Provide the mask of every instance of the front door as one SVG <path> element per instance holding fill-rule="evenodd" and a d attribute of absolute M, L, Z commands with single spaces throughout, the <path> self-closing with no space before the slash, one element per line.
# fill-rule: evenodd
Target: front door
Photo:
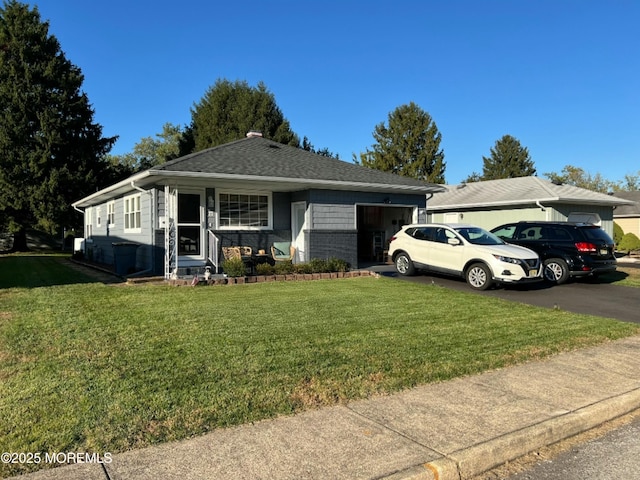
<path fill-rule="evenodd" d="M 178 245 L 178 256 L 194 259 L 200 259 L 204 258 L 203 240 L 203 197 L 202 192 L 180 191 L 178 195 L 177 235 Z"/>
<path fill-rule="evenodd" d="M 296 248 L 295 259 L 298 262 L 303 262 L 307 261 L 306 256 L 305 238 L 306 216 L 306 202 L 296 202 L 292 204 L 292 245 Z"/>

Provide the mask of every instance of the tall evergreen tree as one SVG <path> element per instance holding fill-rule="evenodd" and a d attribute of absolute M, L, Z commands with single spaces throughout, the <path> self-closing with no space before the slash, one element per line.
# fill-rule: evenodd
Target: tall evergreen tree
<path fill-rule="evenodd" d="M 231 82 L 227 80 L 218 79 L 214 86 L 210 87 L 200 101 L 192 109 L 192 118 L 191 131 L 185 132 L 187 136 L 193 135 L 194 152 L 243 138 L 250 131 L 260 131 L 264 137 L 281 143 L 298 147 L 300 143 L 299 137 L 291 130 L 289 122 L 275 102 L 275 97 L 261 81 L 256 87 L 252 87 L 245 81 L 239 81 Z"/>
<path fill-rule="evenodd" d="M 388 115 L 388 127 L 383 122 L 375 126 L 373 136 L 377 143 L 373 145 L 373 149 L 360 154 L 360 162 L 363 166 L 414 178 L 432 183 L 444 183 L 444 173 L 445 169 L 444 154 L 440 147 L 441 135 L 430 115 L 414 103 L 410 103 L 397 108 Z"/>
<path fill-rule="evenodd" d="M 510 135 L 505 135 L 496 142 L 495 146 L 490 149 L 491 154 L 490 157 L 483 157 L 483 173 L 480 179 L 485 180 L 512 178 L 535 175 L 536 170 L 529 154 L 528 149 L 520 144 L 519 140 Z"/>
<path fill-rule="evenodd" d="M 93 112 L 86 95 L 81 89 L 83 78 L 80 70 L 66 59 L 57 39 L 49 33 L 49 22 L 42 22 L 37 8 L 32 9 L 14 0 L 8 0 L 0 10 L 0 145 L 0 222 L 14 234 L 14 250 L 26 250 L 26 228 L 36 227 L 55 234 L 61 227 L 75 225 L 79 218 L 70 205 L 73 201 L 96 190 L 109 165 L 103 158 L 115 142 L 115 138 L 102 138 L 102 126 L 93 122 Z"/>

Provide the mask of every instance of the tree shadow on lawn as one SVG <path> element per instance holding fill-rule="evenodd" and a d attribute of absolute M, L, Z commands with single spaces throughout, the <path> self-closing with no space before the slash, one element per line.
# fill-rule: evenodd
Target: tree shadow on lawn
<path fill-rule="evenodd" d="M 13 288 L 34 288 L 61 285 L 97 283 L 122 283 L 121 279 L 115 276 L 95 271 L 87 267 L 75 264 L 67 257 L 42 254 L 25 254 L 21 255 L 0 255 L 0 289 Z"/>

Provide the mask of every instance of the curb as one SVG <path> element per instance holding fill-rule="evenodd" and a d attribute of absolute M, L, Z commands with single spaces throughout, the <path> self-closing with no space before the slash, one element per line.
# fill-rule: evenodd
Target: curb
<path fill-rule="evenodd" d="M 455 452 L 423 465 L 414 466 L 383 478 L 387 480 L 461 480 L 479 475 L 487 471 L 539 449 L 569 438 L 592 429 L 602 424 L 622 416 L 640 408 L 640 387 L 630 391 L 558 416 L 540 423 Z"/>

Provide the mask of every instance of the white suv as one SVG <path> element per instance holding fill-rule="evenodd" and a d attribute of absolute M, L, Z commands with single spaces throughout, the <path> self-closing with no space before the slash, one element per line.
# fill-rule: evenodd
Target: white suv
<path fill-rule="evenodd" d="M 397 271 L 402 275 L 413 275 L 418 268 L 440 273 L 451 274 L 465 278 L 470 287 L 477 290 L 485 290 L 495 283 L 519 283 L 539 281 L 543 279 L 539 256 L 535 252 L 523 247 L 508 244 L 491 233 L 476 226 L 464 224 L 421 224 L 405 226 L 391 238 L 389 249 L 389 258 L 393 260 Z"/>

